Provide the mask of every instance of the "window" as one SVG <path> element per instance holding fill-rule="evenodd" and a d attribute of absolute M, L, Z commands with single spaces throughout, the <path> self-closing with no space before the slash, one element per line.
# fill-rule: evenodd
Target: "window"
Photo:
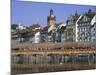
<path fill-rule="evenodd" d="M 93 41 L 96 41 L 96 39 L 93 39 Z"/>
<path fill-rule="evenodd" d="M 88 21 L 88 25 L 90 25 L 90 23 Z"/>
<path fill-rule="evenodd" d="M 39 38 L 41 36 L 37 35 L 36 38 Z"/>
<path fill-rule="evenodd" d="M 87 21 L 88 20 L 87 16 L 84 16 L 83 21 Z"/>
<path fill-rule="evenodd" d="M 81 26 L 81 22 L 79 26 L 80 27 Z"/>
<path fill-rule="evenodd" d="M 87 22 L 85 22 L 85 27 L 87 24 Z"/>
<path fill-rule="evenodd" d="M 95 33 L 92 35 L 95 36 Z"/>
<path fill-rule="evenodd" d="M 95 27 L 94 30 L 95 32 Z"/>

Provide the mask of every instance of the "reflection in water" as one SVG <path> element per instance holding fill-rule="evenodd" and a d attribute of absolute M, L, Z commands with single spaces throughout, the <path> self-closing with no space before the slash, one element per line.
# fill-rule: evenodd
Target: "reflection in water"
<path fill-rule="evenodd" d="M 16 64 L 41 64 L 43 63 L 56 64 L 71 63 L 79 63 L 88 64 L 92 64 L 96 63 L 96 56 L 93 54 L 86 54 L 72 55 L 60 55 L 58 54 L 54 55 L 53 54 L 49 55 L 45 56 L 47 55 L 16 55 L 15 57 L 15 55 L 11 57 L 12 63 L 13 65 L 13 63 Z"/>

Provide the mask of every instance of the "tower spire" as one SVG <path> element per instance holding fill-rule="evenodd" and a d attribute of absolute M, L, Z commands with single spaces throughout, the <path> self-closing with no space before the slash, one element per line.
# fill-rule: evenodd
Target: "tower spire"
<path fill-rule="evenodd" d="M 53 15 L 53 9 L 50 10 L 50 15 Z"/>
<path fill-rule="evenodd" d="M 77 10 L 75 13 L 75 16 L 78 16 Z"/>
<path fill-rule="evenodd" d="M 88 13 L 91 13 L 93 11 L 90 9 L 89 8 Z"/>
<path fill-rule="evenodd" d="M 53 9 L 50 9 L 50 14 L 47 18 L 47 24 L 50 25 L 55 25 L 56 23 L 56 17 L 53 13 Z"/>

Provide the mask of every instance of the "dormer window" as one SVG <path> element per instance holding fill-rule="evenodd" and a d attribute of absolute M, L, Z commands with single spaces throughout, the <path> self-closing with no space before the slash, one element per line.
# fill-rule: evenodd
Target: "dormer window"
<path fill-rule="evenodd" d="M 84 16 L 83 21 L 88 21 L 88 20 L 87 16 Z"/>

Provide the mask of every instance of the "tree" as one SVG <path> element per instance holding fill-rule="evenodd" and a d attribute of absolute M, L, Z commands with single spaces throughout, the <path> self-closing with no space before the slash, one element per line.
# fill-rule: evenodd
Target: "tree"
<path fill-rule="evenodd" d="M 11 27 L 11 29 L 16 30 L 18 27 L 18 25 L 16 24 L 12 24 Z"/>

